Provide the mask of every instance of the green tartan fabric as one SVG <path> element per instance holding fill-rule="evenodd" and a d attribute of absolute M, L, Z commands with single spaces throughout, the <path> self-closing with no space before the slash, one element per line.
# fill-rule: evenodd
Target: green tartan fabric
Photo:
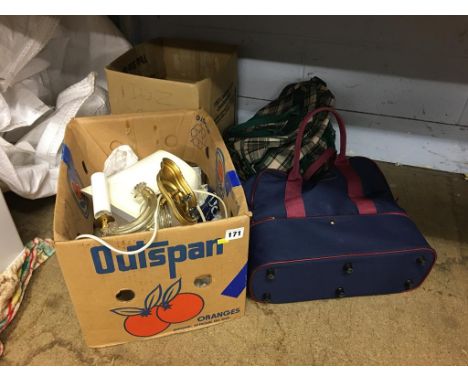
<path fill-rule="evenodd" d="M 225 142 L 240 177 L 245 180 L 264 169 L 274 169 L 289 171 L 292 165 L 296 132 L 301 121 L 309 111 L 320 107 L 333 106 L 334 102 L 334 96 L 327 87 L 326 83 L 319 78 L 315 77 L 307 81 L 287 85 L 281 92 L 279 97 L 261 109 L 249 120 L 244 123 L 230 127 L 224 133 Z M 305 131 L 301 153 L 300 165 L 303 173 L 329 146 L 334 148 L 335 132 L 329 120 L 328 113 L 320 113 L 309 122 Z"/>

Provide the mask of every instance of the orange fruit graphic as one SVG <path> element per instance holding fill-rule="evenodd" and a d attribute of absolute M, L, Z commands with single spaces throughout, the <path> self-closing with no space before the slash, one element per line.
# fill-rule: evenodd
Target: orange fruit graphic
<path fill-rule="evenodd" d="M 191 293 L 179 293 L 165 305 L 163 304 L 157 307 L 156 315 L 163 321 L 169 323 L 180 323 L 191 319 L 197 316 L 202 310 L 204 306 L 204 301 L 199 295 Z"/>
<path fill-rule="evenodd" d="M 153 307 L 148 315 L 144 313 L 137 315 L 129 316 L 125 319 L 124 323 L 124 327 L 127 332 L 135 336 L 144 337 L 152 336 L 157 334 L 165 330 L 170 324 L 159 319 L 156 313 L 157 307 Z"/>

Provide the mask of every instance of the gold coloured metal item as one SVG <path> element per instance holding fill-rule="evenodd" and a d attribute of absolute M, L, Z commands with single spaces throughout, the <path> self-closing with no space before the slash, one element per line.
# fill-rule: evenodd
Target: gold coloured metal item
<path fill-rule="evenodd" d="M 168 158 L 163 158 L 161 165 L 161 169 L 157 176 L 157 184 L 159 189 L 163 196 L 162 204 L 168 204 L 175 218 L 183 225 L 187 225 L 196 223 L 198 219 L 197 206 L 197 199 L 195 194 L 185 179 L 180 169 L 175 162 Z"/>
<path fill-rule="evenodd" d="M 106 214 L 101 214 L 96 220 L 96 224 L 99 228 L 100 226 L 101 231 L 104 231 L 109 229 L 109 223 L 114 222 L 114 218 L 110 215 Z"/>
<path fill-rule="evenodd" d="M 102 225 L 101 232 L 103 236 L 124 234 L 146 230 L 151 228 L 154 224 L 154 214 L 157 206 L 158 200 L 157 196 L 151 188 L 146 185 L 147 184 L 143 182 L 136 185 L 134 189 L 134 197 L 142 200 L 142 212 L 136 219 L 126 224 L 119 226 L 108 224 Z"/>
<path fill-rule="evenodd" d="M 142 204 L 140 216 L 128 223 L 120 226 L 111 223 L 114 219 L 110 216 L 104 215 L 97 220 L 100 235 L 104 236 L 124 234 L 148 230 L 154 227 L 154 215 L 159 202 L 158 219 L 158 228 L 167 228 L 172 226 L 172 215 L 183 225 L 193 224 L 197 222 L 198 218 L 197 205 L 197 199 L 195 194 L 183 176 L 181 171 L 174 161 L 168 158 L 163 158 L 161 165 L 161 169 L 157 176 L 157 182 L 161 195 L 156 195 L 152 188 L 148 187 L 144 182 L 137 184 L 134 189 L 134 197 L 140 200 Z"/>

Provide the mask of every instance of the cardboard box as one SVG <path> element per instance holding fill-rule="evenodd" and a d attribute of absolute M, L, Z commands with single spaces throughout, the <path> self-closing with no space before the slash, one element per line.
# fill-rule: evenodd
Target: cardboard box
<path fill-rule="evenodd" d="M 235 118 L 237 90 L 237 54 L 234 46 L 202 42 L 168 39 L 158 39 L 138 45 L 115 60 L 106 69 L 111 110 L 113 114 L 152 111 L 160 111 L 180 109 L 204 109 L 210 114 L 221 131 L 235 123 Z"/>
<path fill-rule="evenodd" d="M 60 169 L 54 220 L 54 232 L 58 260 L 86 341 L 89 346 L 96 347 L 122 343 L 148 337 L 159 336 L 201 328 L 242 316 L 245 308 L 246 267 L 248 255 L 249 221 L 250 215 L 244 194 L 221 136 L 213 120 L 205 111 L 181 111 L 105 116 L 73 119 L 67 127 L 64 142 L 63 159 Z M 198 165 L 209 179 L 209 184 L 226 202 L 230 218 L 159 230 L 154 244 L 147 250 L 136 255 L 117 255 L 93 240 L 73 240 L 79 233 L 92 233 L 93 219 L 92 204 L 79 190 L 89 184 L 92 173 L 102 170 L 104 161 L 113 149 L 122 144 L 129 144 L 141 159 L 160 148 Z M 114 247 L 134 251 L 145 244 L 151 236 L 151 231 L 105 238 Z M 155 303 L 161 304 L 161 298 L 166 292 L 166 297 L 178 294 L 180 298 L 169 303 L 170 309 L 164 314 L 165 320 L 175 322 L 165 327 L 157 317 Z M 194 318 L 187 318 L 198 308 L 202 309 Z"/>

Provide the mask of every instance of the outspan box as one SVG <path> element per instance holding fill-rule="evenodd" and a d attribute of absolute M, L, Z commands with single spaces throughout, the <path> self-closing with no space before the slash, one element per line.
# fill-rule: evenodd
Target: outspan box
<path fill-rule="evenodd" d="M 236 47 L 222 44 L 172 39 L 157 39 L 136 46 L 112 62 L 106 69 L 111 110 L 113 114 L 137 112 L 173 110 L 178 109 L 204 109 L 210 114 L 221 131 L 235 123 L 235 110 L 237 91 L 237 56 Z"/>
<path fill-rule="evenodd" d="M 73 119 L 67 127 L 64 142 L 63 159 L 60 169 L 54 220 L 54 233 L 58 260 L 87 344 L 92 347 L 111 345 L 151 337 L 192 330 L 243 316 L 245 308 L 246 267 L 248 254 L 249 220 L 250 216 L 245 197 L 227 150 L 215 123 L 207 113 L 202 110 L 116 115 Z M 187 226 L 160 229 L 152 246 L 136 255 L 118 255 L 92 239 L 74 240 L 79 233 L 92 233 L 93 221 L 92 203 L 80 192 L 82 187 L 89 185 L 91 173 L 102 170 L 104 162 L 113 149 L 122 144 L 129 144 L 141 159 L 159 149 L 168 151 L 191 163 L 196 163 L 207 176 L 210 187 L 222 197 L 227 206 L 230 218 Z M 113 246 L 125 250 L 135 250 L 144 245 L 151 236 L 151 231 L 104 238 Z M 170 299 L 169 306 L 161 306 Z"/>

